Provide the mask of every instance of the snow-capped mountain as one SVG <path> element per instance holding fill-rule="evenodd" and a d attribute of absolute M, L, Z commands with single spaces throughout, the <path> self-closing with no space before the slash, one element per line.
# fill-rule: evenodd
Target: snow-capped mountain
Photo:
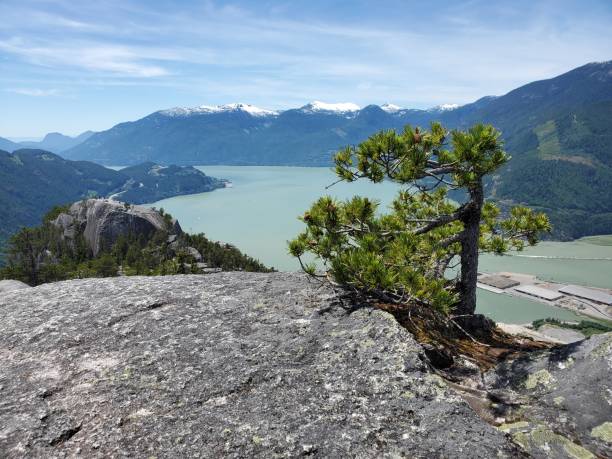
<path fill-rule="evenodd" d="M 361 107 L 349 102 L 333 103 L 316 100 L 299 108 L 276 111 L 241 103 L 214 106 L 204 105 L 193 108 L 178 108 L 156 112 L 136 121 L 121 123 L 108 130 L 94 134 L 89 139 L 64 153 L 66 158 L 92 160 L 106 164 L 127 165 L 150 161 L 160 164 L 284 165 L 321 166 L 329 165 L 334 152 L 346 145 L 356 145 L 373 133 L 385 129 L 403 130 L 406 125 L 426 127 L 433 121 L 438 121 L 448 128 L 462 128 L 478 122 L 492 123 L 508 136 L 506 145 L 510 153 L 515 148 L 522 154 L 526 145 L 532 145 L 534 120 L 541 124 L 551 119 L 550 107 L 559 107 L 560 116 L 567 116 L 569 108 L 607 100 L 612 97 L 608 78 L 601 76 L 609 73 L 611 64 L 589 64 L 559 77 L 532 83 L 499 97 L 485 97 L 467 105 L 443 104 L 427 110 L 406 108 L 390 103 Z M 549 167 L 551 163 L 546 161 L 541 167 Z"/>
<path fill-rule="evenodd" d="M 263 109 L 250 104 L 240 103 L 230 103 L 232 104 L 216 105 L 218 106 L 201 105 L 197 107 L 177 107 L 161 111 L 158 113 L 168 116 L 188 116 L 195 115 L 212 114 L 226 112 L 244 112 L 256 117 L 269 116 L 274 116 L 278 115 L 278 111 Z"/>
<path fill-rule="evenodd" d="M 214 105 L 202 105 L 195 107 L 176 107 L 169 109 L 159 111 L 158 113 L 166 116 L 175 117 L 181 117 L 232 112 L 243 112 L 255 117 L 276 117 L 284 111 L 265 109 L 250 104 L 242 103 L 230 103 L 232 104 Z M 321 114 L 342 115 L 351 117 L 356 115 L 361 109 L 359 105 L 350 102 L 332 103 L 317 101 L 313 101 L 299 108 L 300 112 L 308 114 Z M 397 115 L 408 111 L 417 112 L 422 110 L 414 109 L 406 109 L 391 103 L 384 103 L 378 107 L 387 113 Z M 427 109 L 427 111 L 437 113 L 451 111 L 461 107 L 457 104 L 443 104 Z"/>
<path fill-rule="evenodd" d="M 177 107 L 156 112 L 139 120 L 120 124 L 108 130 L 94 135 L 89 140 L 67 152 L 67 157 L 74 159 L 94 159 L 105 164 L 132 164 L 148 160 L 161 164 L 171 163 L 190 164 L 278 164 L 321 165 L 329 163 L 332 152 L 343 145 L 356 143 L 378 129 L 402 129 L 407 124 L 427 126 L 433 118 L 454 112 L 447 110 L 442 112 L 414 109 L 406 109 L 394 104 L 371 105 L 361 108 L 356 103 L 346 102 L 333 103 L 316 100 L 298 108 L 276 111 L 244 103 L 236 103 L 220 105 L 202 105 L 194 107 Z"/>

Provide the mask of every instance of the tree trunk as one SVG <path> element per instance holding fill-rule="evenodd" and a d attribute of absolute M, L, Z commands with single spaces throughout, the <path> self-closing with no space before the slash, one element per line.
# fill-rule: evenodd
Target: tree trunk
<path fill-rule="evenodd" d="M 476 299 L 480 227 L 481 213 L 484 200 L 482 182 L 475 187 L 470 189 L 470 200 L 465 209 L 462 219 L 464 226 L 462 237 L 461 257 L 461 278 L 459 287 L 460 297 L 459 303 L 455 311 L 459 315 L 474 314 L 476 306 Z"/>

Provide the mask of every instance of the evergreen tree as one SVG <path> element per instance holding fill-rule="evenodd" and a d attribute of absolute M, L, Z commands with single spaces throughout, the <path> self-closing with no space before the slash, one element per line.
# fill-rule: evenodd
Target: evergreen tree
<path fill-rule="evenodd" d="M 115 259 L 110 253 L 105 253 L 100 256 L 91 262 L 92 268 L 96 275 L 103 277 L 110 277 L 117 276 L 118 270 L 119 268 Z"/>
<path fill-rule="evenodd" d="M 479 124 L 465 131 L 448 132 L 438 123 L 432 123 L 430 132 L 406 126 L 402 134 L 392 130 L 376 133 L 358 146 L 349 146 L 337 153 L 334 160 L 339 181 L 351 182 L 363 178 L 376 182 L 390 180 L 402 186 L 387 215 L 377 212 L 378 203 L 364 197 L 356 197 L 343 202 L 327 197 L 320 198 L 302 218 L 307 228 L 288 244 L 290 253 L 298 258 L 306 272 L 316 276 L 316 265 L 304 263 L 302 257 L 308 251 L 322 262 L 327 275 L 340 284 L 383 300 L 399 303 L 417 302 L 460 315 L 472 315 L 475 310 L 479 252 L 502 254 L 511 249 L 521 250 L 525 244 L 534 245 L 540 232 L 551 230 L 546 215 L 524 207 L 514 207 L 505 218 L 500 218 L 500 209 L 491 202 L 485 202 L 483 179 L 510 160 L 503 150 L 499 132 L 491 126 Z M 448 190 L 462 190 L 466 197 L 463 203 L 449 201 Z M 456 260 L 460 268 L 457 279 L 446 279 L 445 274 Z"/>

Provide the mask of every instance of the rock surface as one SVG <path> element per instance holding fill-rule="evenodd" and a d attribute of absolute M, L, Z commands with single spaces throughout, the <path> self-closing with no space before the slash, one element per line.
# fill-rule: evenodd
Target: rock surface
<path fill-rule="evenodd" d="M 517 419 L 501 427 L 502 431 L 507 432 L 534 457 L 581 458 L 612 457 L 612 332 L 595 336 L 580 342 L 527 356 L 502 364 L 485 376 L 489 388 L 513 392 L 515 398 L 523 400 L 514 413 L 506 414 Z"/>
<path fill-rule="evenodd" d="M 72 203 L 68 213 L 62 213 L 52 222 L 57 226 L 62 228 L 66 237 L 73 238 L 79 229 L 83 230 L 84 236 L 95 257 L 100 251 L 103 243 L 113 244 L 119 236 L 131 233 L 148 236 L 157 230 L 168 230 L 173 233 L 181 233 L 181 228 L 177 221 L 173 220 L 169 229 L 163 216 L 157 211 L 147 207 L 132 205 L 128 206 L 123 203 L 107 199 L 89 199 Z"/>
<path fill-rule="evenodd" d="M 0 293 L 5 293 L 10 291 L 26 289 L 31 287 L 25 283 L 18 280 L 7 279 L 3 280 L 0 280 Z"/>
<path fill-rule="evenodd" d="M 202 276 L 141 277 L 75 280 L 39 286 L 26 292 L 9 292 L 0 299 L 0 457 L 289 457 L 308 455 L 319 457 L 459 457 L 476 458 L 523 457 L 507 435 L 484 422 L 420 360 L 421 347 L 388 313 L 368 308 L 345 309 L 331 292 L 297 274 L 224 273 Z"/>

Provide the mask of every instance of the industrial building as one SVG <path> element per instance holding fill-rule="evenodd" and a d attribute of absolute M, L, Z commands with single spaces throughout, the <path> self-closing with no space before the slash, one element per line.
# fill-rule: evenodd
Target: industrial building
<path fill-rule="evenodd" d="M 569 295 L 589 300 L 595 302 L 607 305 L 612 305 L 612 295 L 602 291 L 585 287 L 573 285 L 569 285 L 559 289 L 559 292 Z"/>
<path fill-rule="evenodd" d="M 514 290 L 523 293 L 546 300 L 550 301 L 554 301 L 563 297 L 563 294 L 557 291 L 552 290 L 536 286 L 537 285 L 520 285 L 522 286 L 515 287 Z"/>
<path fill-rule="evenodd" d="M 486 275 L 479 277 L 478 281 L 483 284 L 503 290 L 512 287 L 518 286 L 521 283 L 517 281 L 508 277 L 496 274 L 491 275 Z"/>

